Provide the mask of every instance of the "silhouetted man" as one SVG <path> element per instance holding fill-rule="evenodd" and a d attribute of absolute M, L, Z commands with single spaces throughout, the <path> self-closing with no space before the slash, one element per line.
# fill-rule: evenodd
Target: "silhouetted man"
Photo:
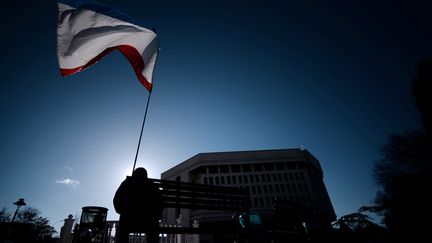
<path fill-rule="evenodd" d="M 132 175 L 127 177 L 118 188 L 113 201 L 116 212 L 120 214 L 119 226 L 118 243 L 125 243 L 129 242 L 128 238 L 130 232 L 145 232 L 147 236 L 147 242 L 152 243 L 158 242 L 158 234 L 157 232 L 158 222 L 161 217 L 162 208 L 160 191 L 157 186 L 147 179 L 147 171 L 141 167 L 135 170 Z"/>

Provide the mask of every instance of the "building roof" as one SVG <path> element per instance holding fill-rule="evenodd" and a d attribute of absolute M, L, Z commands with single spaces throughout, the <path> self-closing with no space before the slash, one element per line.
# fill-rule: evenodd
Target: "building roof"
<path fill-rule="evenodd" d="M 285 161 L 283 162 L 298 162 L 300 161 L 310 163 L 322 173 L 322 170 L 319 162 L 311 153 L 306 150 L 295 148 L 290 149 L 264 150 L 241 151 L 213 152 L 200 153 L 190 158 L 166 171 L 162 173 L 161 178 L 168 178 L 182 171 L 188 171 L 201 166 L 206 166 L 214 164 L 218 165 L 222 163 L 238 164 L 257 163 L 268 163 Z"/>

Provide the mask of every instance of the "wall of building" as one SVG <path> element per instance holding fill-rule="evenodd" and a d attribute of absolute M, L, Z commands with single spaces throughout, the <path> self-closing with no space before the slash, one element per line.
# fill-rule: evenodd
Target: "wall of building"
<path fill-rule="evenodd" d="M 232 152 L 206 153 L 198 154 L 161 174 L 162 179 L 174 180 L 224 186 L 233 186 L 247 189 L 250 194 L 251 210 L 266 214 L 271 214 L 273 202 L 275 198 L 293 202 L 309 207 L 317 209 L 324 214 L 328 214 L 330 218 L 336 216 L 323 181 L 323 172 L 318 160 L 306 150 L 294 149 L 286 149 L 284 150 L 244 151 Z M 180 213 L 184 222 L 189 222 L 194 213 L 189 210 L 180 210 L 170 209 L 165 212 L 166 219 L 171 223 Z M 209 216 L 213 214 L 215 218 L 222 216 L 216 212 L 209 212 Z"/>

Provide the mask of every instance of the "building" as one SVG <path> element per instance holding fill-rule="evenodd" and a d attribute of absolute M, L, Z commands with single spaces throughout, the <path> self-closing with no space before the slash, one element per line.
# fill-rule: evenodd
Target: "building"
<path fill-rule="evenodd" d="M 309 151 L 300 149 L 282 149 L 278 150 L 243 151 L 231 152 L 200 153 L 166 171 L 161 174 L 161 179 L 216 185 L 245 188 L 249 190 L 251 211 L 257 212 L 268 222 L 272 221 L 273 209 L 273 203 L 275 199 L 299 205 L 314 212 L 323 220 L 329 224 L 336 219 L 335 213 L 323 181 L 323 172 L 319 162 Z M 231 215 L 225 212 L 213 212 L 201 210 L 175 209 L 167 209 L 164 213 L 164 219 L 170 223 L 176 223 L 180 216 L 182 225 L 189 226 L 196 220 L 200 223 L 229 220 Z"/>

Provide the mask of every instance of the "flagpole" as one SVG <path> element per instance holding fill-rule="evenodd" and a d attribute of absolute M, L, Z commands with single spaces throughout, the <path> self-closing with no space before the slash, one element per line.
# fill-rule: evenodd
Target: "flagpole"
<path fill-rule="evenodd" d="M 143 121 L 142 125 L 139 139 L 136 153 L 134 161 L 133 169 L 132 170 L 132 174 L 135 169 L 139 152 L 140 148 L 140 146 L 142 138 L 143 131 L 145 124 L 148 108 L 152 92 L 150 89 L 149 93 L 145 110 L 144 115 Z M 154 80 L 155 68 L 154 68 L 152 76 L 152 80 Z M 160 49 L 160 47 L 157 51 L 158 56 L 159 55 Z M 152 87 L 154 84 L 154 82 L 152 82 Z M 153 29 L 153 30 L 155 33 L 157 32 Z"/>
<path fill-rule="evenodd" d="M 151 91 L 150 89 L 149 93 L 145 110 L 143 121 L 142 125 L 139 139 L 136 153 L 133 167 L 132 171 L 132 175 L 135 169 L 139 152 L 142 138 L 143 131 L 145 124 L 148 108 L 151 96 Z M 156 67 L 154 67 L 152 75 L 152 80 L 154 80 L 155 68 Z M 160 49 L 159 47 L 156 54 L 159 55 Z M 155 28 L 152 28 L 153 32 L 156 33 L 156 32 Z M 152 82 L 152 87 L 154 83 L 155 82 Z"/>
<path fill-rule="evenodd" d="M 150 100 L 151 94 L 153 92 L 149 92 L 149 93 L 145 110 L 143 121 L 142 125 L 139 139 L 137 149 L 136 154 L 132 171 L 132 174 L 135 169 L 138 156 L 141 142 L 142 138 L 143 131 L 146 119 L 148 108 Z"/>

